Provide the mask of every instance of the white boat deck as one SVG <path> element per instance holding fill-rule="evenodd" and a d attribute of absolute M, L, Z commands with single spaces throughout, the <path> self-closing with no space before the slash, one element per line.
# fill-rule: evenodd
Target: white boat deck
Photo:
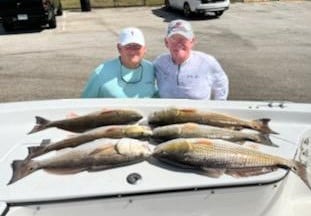
<path fill-rule="evenodd" d="M 65 118 L 68 113 L 73 112 L 81 115 L 104 108 L 129 108 L 137 110 L 146 116 L 151 112 L 169 107 L 189 107 L 207 111 L 214 111 L 227 113 L 246 119 L 271 118 L 270 127 L 279 133 L 278 135 L 270 135 L 271 141 L 280 146 L 277 148 L 260 145 L 259 150 L 290 159 L 302 159 L 305 164 L 309 163 L 302 151 L 307 152 L 310 147 L 300 148 L 302 142 L 311 142 L 311 104 L 286 103 L 280 106 L 277 102 L 268 107 L 268 102 L 208 101 L 149 99 L 130 99 L 126 100 L 106 99 L 70 99 L 66 100 L 38 101 L 0 104 L 0 128 L 1 134 L 0 163 L 0 212 L 9 204 L 45 202 L 81 199 L 85 200 L 97 197 L 120 197 L 133 195 L 144 196 L 151 194 L 164 193 L 162 198 L 166 197 L 168 192 L 188 193 L 194 190 L 201 201 L 206 195 L 204 190 L 213 191 L 212 194 L 218 191 L 230 200 L 234 200 L 232 192 L 238 188 L 246 193 L 250 201 L 256 197 L 260 204 L 260 193 L 274 197 L 284 192 L 282 188 L 286 188 L 285 183 L 292 179 L 300 184 L 299 188 L 310 193 L 307 199 L 311 200 L 311 192 L 296 176 L 291 174 L 286 178 L 287 171 L 281 169 L 265 175 L 243 178 L 235 178 L 225 175 L 219 178 L 211 178 L 191 172 L 183 172 L 179 170 L 168 169 L 145 162 L 123 167 L 91 173 L 83 172 L 73 175 L 56 175 L 40 170 L 11 185 L 6 185 L 12 176 L 11 161 L 19 159 L 24 159 L 27 154 L 27 147 L 40 144 L 43 139 L 59 140 L 69 136 L 70 132 L 52 128 L 30 135 L 26 135 L 34 125 L 36 115 L 52 120 Z M 129 184 L 126 179 L 130 173 L 138 173 L 143 178 L 136 184 Z M 280 188 L 273 193 L 269 193 L 275 187 Z M 263 201 L 267 202 L 267 197 L 262 197 Z M 306 206 L 311 207 L 310 200 Z M 256 213 L 252 215 L 265 215 Z"/>

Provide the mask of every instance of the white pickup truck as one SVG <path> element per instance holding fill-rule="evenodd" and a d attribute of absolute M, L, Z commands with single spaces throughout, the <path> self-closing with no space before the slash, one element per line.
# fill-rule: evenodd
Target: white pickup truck
<path fill-rule="evenodd" d="M 165 7 L 168 9 L 173 9 L 182 10 L 185 16 L 188 17 L 196 13 L 199 14 L 204 14 L 211 13 L 216 17 L 220 17 L 223 13 L 225 10 L 229 9 L 230 1 L 231 0 L 165 0 Z"/>
<path fill-rule="evenodd" d="M 52 128 L 33 134 L 26 134 L 35 125 L 35 116 L 41 116 L 53 120 L 60 119 L 73 112 L 82 115 L 105 108 L 111 109 L 122 108 L 133 109 L 141 112 L 144 117 L 155 111 L 168 107 L 193 108 L 204 111 L 221 112 L 247 119 L 270 118 L 269 126 L 279 134 L 270 134 L 271 141 L 280 147 L 275 147 L 260 145 L 258 150 L 289 159 L 295 159 L 306 165 L 308 173 L 311 168 L 311 104 L 289 103 L 276 103 L 245 101 L 218 101 L 155 99 L 66 99 L 62 100 L 33 101 L 0 104 L 0 129 L 1 133 L 0 156 L 0 216 L 34 215 L 38 216 L 59 215 L 73 215 L 77 216 L 92 215 L 138 216 L 142 215 L 157 216 L 186 215 L 204 215 L 217 216 L 221 215 L 244 216 L 309 216 L 311 207 L 311 190 L 292 172 L 281 168 L 267 174 L 237 178 L 225 175 L 218 178 L 213 178 L 195 173 L 183 171 L 179 169 L 168 169 L 145 161 L 127 166 L 107 170 L 92 172 L 84 172 L 68 175 L 57 175 L 40 170 L 13 184 L 7 185 L 12 175 L 11 165 L 13 160 L 24 159 L 27 154 L 27 147 L 37 145 L 43 140 L 49 139 L 53 141 L 72 136 L 73 133 L 56 128 Z M 139 181 L 128 181 L 131 177 Z M 251 147 L 256 143 L 249 143 Z"/>

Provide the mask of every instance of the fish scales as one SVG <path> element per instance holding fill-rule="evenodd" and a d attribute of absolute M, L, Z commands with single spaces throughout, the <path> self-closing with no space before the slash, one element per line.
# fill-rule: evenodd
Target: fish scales
<path fill-rule="evenodd" d="M 227 114 L 212 112 L 205 112 L 193 109 L 185 109 L 169 108 L 171 109 L 166 109 L 158 111 L 151 113 L 148 117 L 148 121 L 151 125 L 160 126 L 170 124 L 191 122 L 210 125 L 214 126 L 225 127 L 231 128 L 239 130 L 243 128 L 248 128 L 259 131 L 262 133 L 276 133 L 269 128 L 268 124 L 270 120 L 266 118 L 253 120 L 246 120 L 233 116 Z"/>
<path fill-rule="evenodd" d="M 206 113 L 208 112 L 202 113 L 204 112 L 198 112 L 197 115 L 202 116 L 202 120 L 201 118 L 202 123 L 212 123 L 216 125 L 220 125 L 237 126 L 241 126 L 245 125 L 251 127 L 250 122 L 242 120 L 243 119 L 237 119 L 225 114 L 221 114 L 214 112 Z"/>
<path fill-rule="evenodd" d="M 25 159 L 30 159 L 44 154 L 54 150 L 57 150 L 70 147 L 75 147 L 90 141 L 101 138 L 121 138 L 125 137 L 136 138 L 146 138 L 151 136 L 152 132 L 150 128 L 146 126 L 134 125 L 113 125 L 111 126 L 104 126 L 96 128 L 74 136 L 46 145 L 38 146 L 34 146 L 28 147 L 28 155 Z"/>
<path fill-rule="evenodd" d="M 67 149 L 61 152 L 58 152 L 54 155 L 47 158 L 32 160 L 16 160 L 12 162 L 13 175 L 8 184 L 11 184 L 23 178 L 40 169 L 43 169 L 52 172 L 65 174 L 76 173 L 84 171 L 95 171 L 113 168 L 116 167 L 128 165 L 139 162 L 149 157 L 152 153 L 150 148 L 148 142 L 145 142 L 129 138 L 121 138 L 123 139 L 113 140 L 111 139 L 106 142 L 95 142 L 79 146 L 69 150 Z"/>
<path fill-rule="evenodd" d="M 232 141 L 240 141 L 242 142 L 247 141 L 251 141 L 266 145 L 273 146 L 278 146 L 273 144 L 268 135 L 266 134 L 245 132 L 241 131 L 237 131 L 229 129 L 200 124 L 192 123 L 182 123 L 180 124 L 173 124 L 154 128 L 152 137 L 156 139 L 163 140 L 168 140 L 178 138 L 198 138 L 198 137 L 214 139 L 222 139 Z"/>
<path fill-rule="evenodd" d="M 205 138 L 179 138 L 162 143 L 155 148 L 153 154 L 154 157 L 164 162 L 181 167 L 199 169 L 207 175 L 213 177 L 218 177 L 223 174 L 227 174 L 236 177 L 251 176 L 265 174 L 273 171 L 278 168 L 281 168 L 289 170 L 293 172 L 300 177 L 305 184 L 311 189 L 311 185 L 307 175 L 307 167 L 300 162 L 265 153 L 234 144 L 234 143 L 222 140 L 213 140 Z"/>
<path fill-rule="evenodd" d="M 107 110 L 99 111 L 76 117 L 51 121 L 39 116 L 36 116 L 36 124 L 32 130 L 28 134 L 34 133 L 48 128 L 54 127 L 69 131 L 76 132 L 83 132 L 100 126 L 111 125 L 123 124 L 127 124 L 135 122 L 139 120 L 143 117 L 141 114 L 133 110 L 117 109 L 115 110 Z"/>
<path fill-rule="evenodd" d="M 226 164 L 226 168 L 238 168 L 251 167 L 272 166 L 276 166 L 280 164 L 284 164 L 289 167 L 293 165 L 286 160 L 276 156 L 272 156 L 258 151 L 254 151 L 251 149 L 241 147 L 227 143 L 220 140 L 213 140 L 214 145 L 202 144 L 193 142 L 193 153 L 189 153 L 195 158 L 198 155 L 205 160 L 210 161 L 208 160 L 216 161 L 220 161 L 225 164 Z M 215 164 L 211 163 L 210 166 L 215 166 Z"/>
<path fill-rule="evenodd" d="M 92 149 L 81 151 L 80 150 L 76 151 L 70 151 L 45 160 L 38 160 L 38 168 L 55 168 L 60 167 L 64 168 L 81 167 L 85 167 L 94 166 L 102 164 L 109 165 L 117 164 L 121 162 L 128 162 L 130 158 L 129 157 L 125 157 L 117 153 L 117 152 L 113 145 L 109 145 L 103 144 L 105 145 L 99 146 L 96 149 L 99 151 L 105 151 L 105 157 L 89 157 L 95 149 Z"/>

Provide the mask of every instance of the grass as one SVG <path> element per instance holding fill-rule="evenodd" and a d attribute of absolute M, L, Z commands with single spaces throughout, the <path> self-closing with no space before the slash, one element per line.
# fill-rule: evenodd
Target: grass
<path fill-rule="evenodd" d="M 162 5 L 164 2 L 164 0 L 89 0 L 92 8 L 111 7 L 133 6 L 145 6 Z M 81 7 L 80 2 L 80 0 L 61 0 L 64 9 L 72 9 L 79 8 Z"/>

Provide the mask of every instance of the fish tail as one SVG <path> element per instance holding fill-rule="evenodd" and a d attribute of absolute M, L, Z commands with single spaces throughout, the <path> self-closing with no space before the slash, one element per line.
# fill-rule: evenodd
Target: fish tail
<path fill-rule="evenodd" d="M 261 118 L 263 119 L 257 119 L 253 121 L 253 129 L 254 129 L 266 134 L 278 134 L 278 133 L 270 129 L 268 123 L 269 123 L 271 119 L 265 118 Z"/>
<path fill-rule="evenodd" d="M 42 117 L 38 116 L 34 117 L 36 118 L 36 124 L 33 129 L 29 132 L 27 133 L 30 134 L 43 130 L 44 129 L 45 129 L 50 122 L 50 121 Z"/>
<path fill-rule="evenodd" d="M 273 143 L 269 137 L 269 134 L 258 134 L 257 139 L 258 137 L 257 141 L 262 144 L 269 145 L 267 146 L 279 147 L 279 146 Z"/>
<path fill-rule="evenodd" d="M 30 146 L 32 147 L 28 147 L 28 154 L 26 158 L 25 159 L 25 160 L 29 160 L 33 158 L 41 155 L 45 153 L 44 152 L 45 147 L 43 146 Z"/>
<path fill-rule="evenodd" d="M 36 171 L 36 168 L 34 166 L 34 162 L 30 160 L 26 161 L 27 160 L 16 160 L 12 162 L 11 166 L 13 170 L 13 174 L 11 179 L 8 183 L 7 185 L 9 185 L 16 182 L 17 181 L 25 177 L 35 171 Z"/>
<path fill-rule="evenodd" d="M 295 173 L 296 173 L 309 188 L 311 191 L 311 183 L 308 179 L 306 166 L 301 163 L 302 162 L 294 161 L 294 164 L 292 168 L 290 169 Z"/>

